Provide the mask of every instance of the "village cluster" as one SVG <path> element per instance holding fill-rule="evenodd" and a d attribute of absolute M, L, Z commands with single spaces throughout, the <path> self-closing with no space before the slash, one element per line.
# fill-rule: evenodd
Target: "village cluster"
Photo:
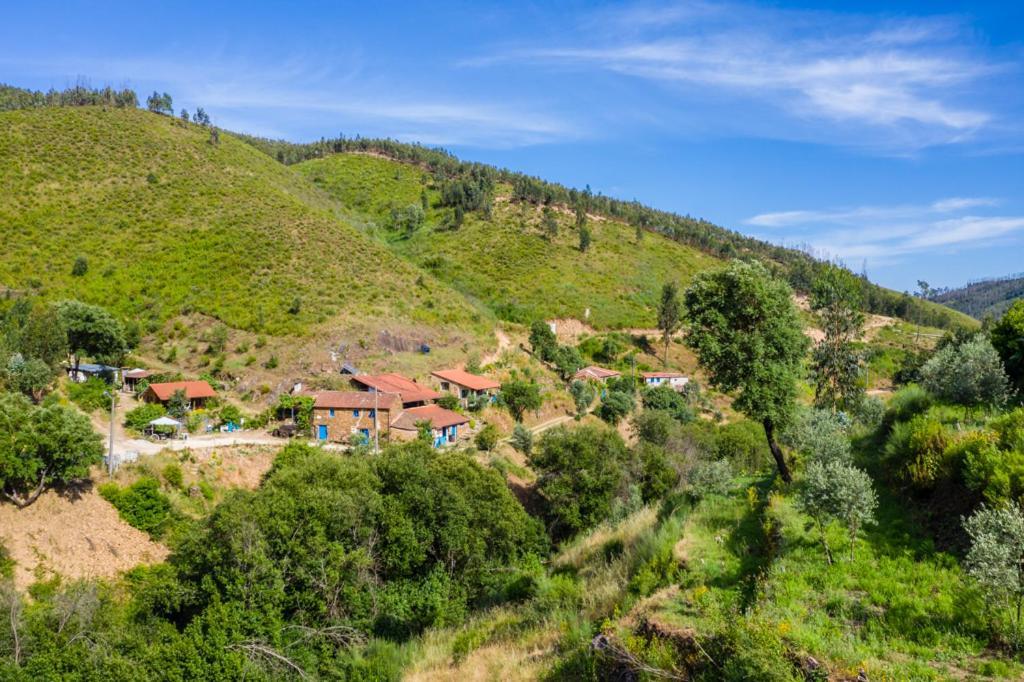
<path fill-rule="evenodd" d="M 473 404 L 492 404 L 498 402 L 501 384 L 493 379 L 459 369 L 444 369 L 431 372 L 429 387 L 398 373 L 367 374 L 346 363 L 339 371 L 349 379 L 351 390 L 329 390 L 305 393 L 314 399 L 310 433 L 302 434 L 321 442 L 347 444 L 354 442 L 406 441 L 416 439 L 423 429 L 429 428 L 431 443 L 438 448 L 455 444 L 469 437 L 471 419 L 464 414 L 437 404 L 445 395 L 453 395 L 463 409 Z M 215 389 L 205 380 L 149 383 L 139 396 L 143 402 L 167 405 L 175 394 L 183 395 L 190 409 L 201 409 L 209 399 L 218 397 Z M 133 393 L 155 373 L 142 368 L 120 368 L 84 363 L 68 370 L 72 381 L 83 381 L 93 376 L 105 376 L 120 384 L 125 392 Z M 641 372 L 642 383 L 647 387 L 668 386 L 681 392 L 690 379 L 680 372 Z M 573 379 L 601 384 L 612 378 L 621 376 L 621 372 L 594 365 L 578 370 Z M 153 426 L 181 426 L 177 421 L 162 416 Z"/>

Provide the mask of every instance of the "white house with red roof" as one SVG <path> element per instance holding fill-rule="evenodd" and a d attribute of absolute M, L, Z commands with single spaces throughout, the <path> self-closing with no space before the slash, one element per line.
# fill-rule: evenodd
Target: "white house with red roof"
<path fill-rule="evenodd" d="M 687 376 L 677 372 L 645 372 L 641 374 L 645 385 L 649 387 L 657 387 L 667 385 L 678 391 L 682 391 L 689 381 Z"/>

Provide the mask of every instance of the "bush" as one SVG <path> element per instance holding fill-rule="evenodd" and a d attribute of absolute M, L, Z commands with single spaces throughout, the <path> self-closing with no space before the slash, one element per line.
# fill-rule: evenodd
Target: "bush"
<path fill-rule="evenodd" d="M 531 454 L 533 446 L 533 433 L 521 424 L 515 424 L 510 440 L 512 447 L 527 457 Z"/>
<path fill-rule="evenodd" d="M 741 419 L 716 427 L 714 438 L 714 457 L 723 458 L 730 462 L 734 470 L 755 473 L 775 466 L 772 456 L 767 444 L 762 426 L 748 419 Z"/>
<path fill-rule="evenodd" d="M 685 423 L 695 420 L 695 415 L 686 396 L 670 386 L 663 385 L 657 387 L 644 389 L 642 393 L 642 403 L 645 409 L 664 411 L 680 422 Z"/>
<path fill-rule="evenodd" d="M 145 476 L 126 488 L 120 488 L 114 483 L 103 484 L 99 489 L 99 494 L 117 509 L 122 519 L 130 525 L 145 532 L 155 539 L 161 538 L 172 520 L 172 508 L 169 500 L 160 490 L 160 483 L 154 478 Z"/>
<path fill-rule="evenodd" d="M 126 413 L 124 424 L 127 428 L 137 432 L 142 432 L 151 421 L 165 415 L 166 411 L 162 405 L 157 403 L 145 403 Z"/>
<path fill-rule="evenodd" d="M 781 440 L 793 449 L 808 462 L 813 461 L 829 462 L 834 461 L 849 463 L 852 458 L 850 441 L 844 423 L 836 414 L 826 409 L 805 408 L 799 411 L 795 420 L 783 433 Z"/>
<path fill-rule="evenodd" d="M 495 448 L 499 440 L 500 435 L 496 427 L 492 424 L 486 424 L 476 435 L 474 441 L 477 448 L 482 451 L 489 452 Z"/>
<path fill-rule="evenodd" d="M 635 403 L 632 395 L 628 393 L 617 391 L 609 391 L 602 401 L 598 411 L 598 416 L 603 420 L 613 425 L 617 424 L 634 409 Z"/>
<path fill-rule="evenodd" d="M 111 386 L 101 379 L 96 377 L 91 377 L 84 382 L 80 383 L 70 383 L 67 390 L 69 399 L 77 405 L 85 412 L 89 413 L 99 410 L 110 410 L 110 399 L 103 394 L 113 391 Z"/>
<path fill-rule="evenodd" d="M 459 398 L 453 394 L 449 393 L 446 393 L 436 400 L 436 404 L 445 409 L 451 410 L 455 410 L 459 408 L 460 404 Z"/>
<path fill-rule="evenodd" d="M 670 414 L 663 410 L 646 409 L 646 410 L 634 416 L 631 423 L 633 433 L 639 441 L 659 446 L 665 446 L 674 427 L 674 422 Z"/>
<path fill-rule="evenodd" d="M 611 512 L 613 499 L 619 494 L 625 492 L 626 472 L 624 465 L 629 455 L 620 436 L 611 430 L 594 426 L 584 426 L 571 430 L 560 426 L 544 433 L 529 459 L 530 465 L 539 474 L 537 489 L 543 501 L 544 510 L 553 537 L 562 538 L 592 527 L 607 518 Z"/>
<path fill-rule="evenodd" d="M 881 433 L 886 436 L 895 423 L 908 421 L 914 417 L 927 411 L 932 404 L 932 397 L 922 388 L 916 385 L 910 385 L 896 392 L 889 400 L 881 425 Z"/>
<path fill-rule="evenodd" d="M 922 414 L 905 423 L 896 423 L 893 427 L 884 447 L 884 456 L 888 469 L 894 473 L 898 479 L 923 489 L 931 489 L 939 479 L 946 477 L 951 473 L 947 465 L 946 450 L 953 440 L 953 436 L 944 424 L 933 416 Z"/>
<path fill-rule="evenodd" d="M 184 489 L 184 475 L 181 466 L 175 462 L 171 462 L 164 467 L 161 474 L 164 480 L 171 488 L 179 490 Z"/>
<path fill-rule="evenodd" d="M 642 444 L 637 449 L 636 454 L 640 464 L 639 481 L 643 502 L 648 503 L 660 499 L 676 487 L 680 479 L 679 473 L 671 464 L 664 450 L 656 445 Z"/>
<path fill-rule="evenodd" d="M 731 488 L 734 475 L 730 462 L 724 458 L 712 461 L 699 463 L 690 474 L 688 483 L 691 497 L 698 499 L 713 495 L 726 495 Z"/>
<path fill-rule="evenodd" d="M 937 352 L 920 370 L 921 385 L 941 400 L 966 406 L 999 405 L 1005 402 L 1009 394 L 1009 382 L 1001 358 L 987 338 L 981 334 L 960 345 L 948 345 Z"/>

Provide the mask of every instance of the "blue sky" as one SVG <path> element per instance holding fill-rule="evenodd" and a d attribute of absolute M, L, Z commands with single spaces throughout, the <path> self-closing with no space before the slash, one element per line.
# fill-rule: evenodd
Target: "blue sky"
<path fill-rule="evenodd" d="M 338 135 L 388 136 L 446 147 L 460 155 L 706 219 L 780 244 L 803 245 L 867 271 L 876 282 L 908 290 L 922 277 L 936 287 L 1024 270 L 1024 2 L 873 2 L 459 3 L 211 2 L 167 2 L 155 10 L 137 2 L 6 3 L 0 28 L 0 81 L 34 88 L 65 87 L 83 75 L 94 85 L 130 85 L 142 94 L 156 89 L 172 93 L 176 108 L 203 106 L 221 127 L 300 141 Z"/>

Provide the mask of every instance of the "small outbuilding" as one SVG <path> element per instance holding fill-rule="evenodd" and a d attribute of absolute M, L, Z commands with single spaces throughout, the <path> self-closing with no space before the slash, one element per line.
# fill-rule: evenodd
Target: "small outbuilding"
<path fill-rule="evenodd" d="M 136 368 L 123 371 L 122 376 L 122 389 L 127 392 L 134 393 L 141 382 L 153 376 L 153 372 L 145 369 Z"/>
<path fill-rule="evenodd" d="M 451 369 L 432 372 L 432 375 L 442 391 L 453 394 L 461 400 L 464 405 L 472 398 L 493 398 L 497 393 L 500 386 L 499 382 L 485 377 L 470 373 L 461 369 Z"/>
<path fill-rule="evenodd" d="M 195 381 L 184 381 L 157 383 L 149 384 L 142 396 L 143 401 L 150 403 L 166 404 L 176 392 L 183 391 L 190 410 L 203 407 L 209 399 L 216 397 L 216 393 L 207 381 L 200 380 Z"/>
<path fill-rule="evenodd" d="M 582 381 L 595 381 L 604 383 L 609 379 L 621 376 L 621 372 L 594 365 L 583 368 L 576 372 L 574 379 Z"/>
<path fill-rule="evenodd" d="M 425 422 L 429 423 L 431 430 L 431 438 L 433 446 L 437 448 L 454 444 L 458 441 L 460 432 L 458 428 L 467 425 L 470 420 L 463 415 L 436 405 L 427 405 L 404 410 L 391 424 L 392 435 L 403 440 L 413 440 L 419 435 L 419 423 Z"/>
<path fill-rule="evenodd" d="M 76 383 L 83 383 L 90 378 L 100 378 L 109 383 L 118 383 L 121 378 L 121 368 L 101 364 L 89 363 L 79 363 L 77 366 L 71 365 L 67 367 L 67 374 L 70 380 Z"/>

